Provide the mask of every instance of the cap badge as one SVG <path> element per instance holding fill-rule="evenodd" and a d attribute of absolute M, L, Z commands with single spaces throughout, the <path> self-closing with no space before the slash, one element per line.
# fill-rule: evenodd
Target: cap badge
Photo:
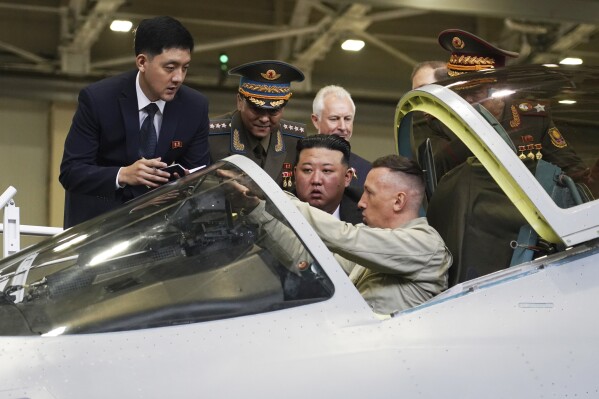
<path fill-rule="evenodd" d="M 264 79 L 271 80 L 275 80 L 282 76 L 275 71 L 276 70 L 270 69 L 265 73 L 261 73 L 261 75 Z"/>
<path fill-rule="evenodd" d="M 457 49 L 462 49 L 466 46 L 465 45 L 464 41 L 460 38 L 456 36 L 454 38 L 453 36 L 452 43 L 453 47 Z"/>

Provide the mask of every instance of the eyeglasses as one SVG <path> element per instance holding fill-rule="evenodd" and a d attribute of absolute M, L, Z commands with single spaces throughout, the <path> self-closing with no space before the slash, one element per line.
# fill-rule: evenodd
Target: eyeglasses
<path fill-rule="evenodd" d="M 283 107 L 278 108 L 274 109 L 269 109 L 261 108 L 250 102 L 247 98 L 243 97 L 242 96 L 243 99 L 250 109 L 254 114 L 259 115 L 267 114 L 270 116 L 276 116 L 282 113 Z"/>

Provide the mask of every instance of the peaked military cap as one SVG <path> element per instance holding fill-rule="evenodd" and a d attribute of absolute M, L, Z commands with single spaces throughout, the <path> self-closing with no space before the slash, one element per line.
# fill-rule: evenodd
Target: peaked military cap
<path fill-rule="evenodd" d="M 516 58 L 519 54 L 515 52 L 504 50 L 496 47 L 484 40 L 471 33 L 458 29 L 449 29 L 441 32 L 438 37 L 438 41 L 443 48 L 451 52 L 451 56 L 447 65 L 449 76 L 456 76 L 467 72 L 471 72 L 488 69 L 493 69 L 505 66 L 507 57 Z"/>
<path fill-rule="evenodd" d="M 292 65 L 278 60 L 262 60 L 244 64 L 233 68 L 227 72 L 231 75 L 237 75 L 241 76 L 239 87 L 239 93 L 256 107 L 267 109 L 278 109 L 284 106 L 292 95 L 289 84 L 293 81 L 304 81 L 304 75 L 299 69 Z"/>

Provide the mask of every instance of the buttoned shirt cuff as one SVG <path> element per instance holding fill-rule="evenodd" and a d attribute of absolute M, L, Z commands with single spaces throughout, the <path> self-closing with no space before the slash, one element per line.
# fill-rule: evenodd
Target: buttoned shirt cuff
<path fill-rule="evenodd" d="M 121 185 L 119 185 L 118 180 L 119 182 L 119 177 L 120 173 L 123 168 L 122 166 L 118 171 L 116 177 L 115 186 L 115 190 L 117 190 L 125 187 L 126 185 L 127 184 Z"/>

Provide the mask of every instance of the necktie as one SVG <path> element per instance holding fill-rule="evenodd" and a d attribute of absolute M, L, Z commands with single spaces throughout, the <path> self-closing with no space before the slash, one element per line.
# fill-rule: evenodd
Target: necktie
<path fill-rule="evenodd" d="M 254 154 L 256 157 L 258 161 L 257 163 L 262 167 L 264 166 L 264 159 L 266 154 L 261 144 L 258 144 L 254 149 Z"/>
<path fill-rule="evenodd" d="M 144 108 L 148 115 L 143 122 L 140 131 L 140 156 L 149 159 L 154 158 L 157 142 L 157 135 L 156 130 L 154 124 L 154 116 L 158 110 L 158 106 L 154 103 L 151 103 Z"/>

